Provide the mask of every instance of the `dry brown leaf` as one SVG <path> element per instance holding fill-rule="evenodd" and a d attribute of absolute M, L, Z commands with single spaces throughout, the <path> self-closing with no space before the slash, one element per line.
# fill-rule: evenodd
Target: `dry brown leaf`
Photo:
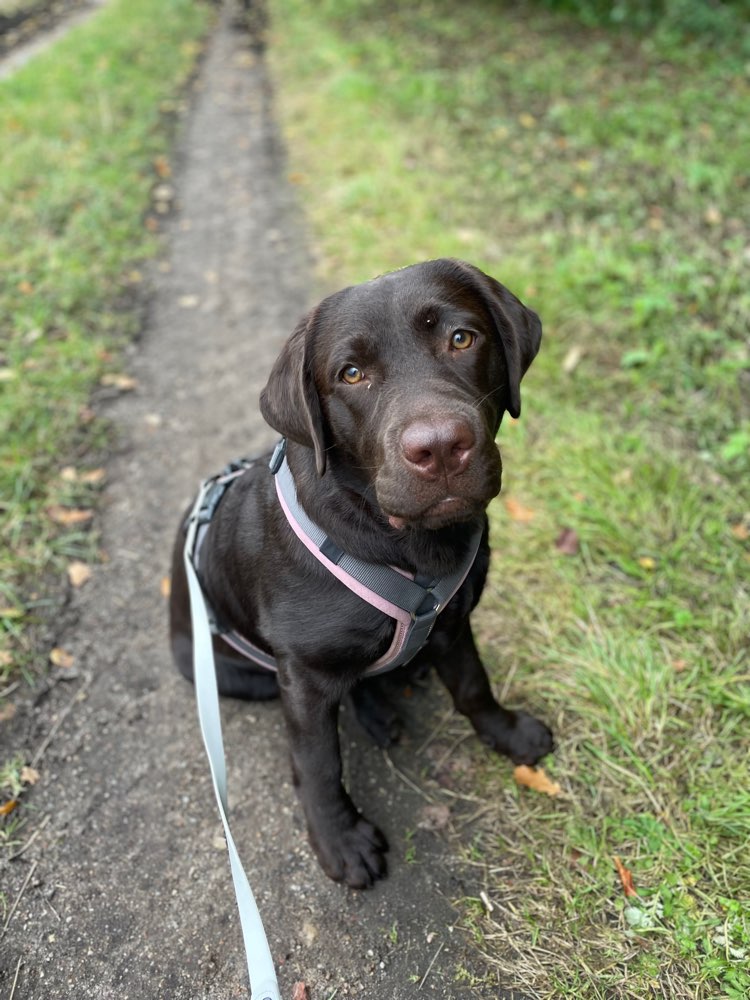
<path fill-rule="evenodd" d="M 299 981 L 294 984 L 292 1000 L 309 1000 L 309 991 L 306 985 L 303 981 Z"/>
<path fill-rule="evenodd" d="M 623 891 L 626 897 L 636 897 L 638 894 L 634 886 L 631 872 L 623 864 L 621 860 L 618 856 L 614 856 L 613 860 L 622 884 Z"/>
<path fill-rule="evenodd" d="M 14 703 L 9 702 L 0 706 L 0 722 L 5 722 L 11 720 L 16 714 L 17 709 Z"/>
<path fill-rule="evenodd" d="M 93 518 L 93 511 L 89 510 L 64 507 L 60 505 L 53 505 L 47 509 L 48 517 L 57 524 L 67 527 L 87 522 Z"/>
<path fill-rule="evenodd" d="M 732 525 L 730 529 L 733 536 L 740 541 L 744 541 L 750 539 L 750 528 L 745 522 L 739 522 L 739 523 Z"/>
<path fill-rule="evenodd" d="M 535 515 L 534 511 L 520 503 L 519 501 L 512 497 L 505 498 L 505 505 L 511 519 L 518 522 L 527 523 L 534 519 Z"/>
<path fill-rule="evenodd" d="M 20 779 L 22 783 L 32 785 L 36 784 L 40 776 L 38 771 L 34 768 L 30 766 L 22 766 L 20 773 Z"/>
<path fill-rule="evenodd" d="M 418 828 L 435 831 L 445 829 L 450 822 L 451 814 L 450 807 L 445 804 L 432 804 L 424 807 L 421 811 L 421 817 L 418 823 Z"/>
<path fill-rule="evenodd" d="M 103 468 L 96 468 L 84 471 L 79 474 L 79 481 L 87 485 L 99 485 L 106 479 L 106 470 Z"/>
<path fill-rule="evenodd" d="M 66 669 L 72 667 L 75 661 L 74 656 L 62 648 L 60 647 L 56 647 L 51 650 L 49 657 L 51 663 L 57 667 Z"/>
<path fill-rule="evenodd" d="M 171 591 L 171 576 L 164 576 L 161 580 L 160 584 L 160 588 L 161 596 L 166 599 L 170 597 Z"/>
<path fill-rule="evenodd" d="M 578 554 L 580 547 L 579 539 L 577 534 L 574 529 L 568 528 L 563 528 L 558 537 L 555 544 L 557 549 L 563 554 L 572 556 Z"/>
<path fill-rule="evenodd" d="M 18 805 L 18 800 L 12 799 L 0 805 L 0 816 L 5 816 L 12 812 Z"/>
<path fill-rule="evenodd" d="M 74 588 L 78 588 L 84 585 L 92 576 L 92 571 L 91 567 L 81 561 L 75 560 L 68 565 L 67 572 L 68 578 L 71 584 Z"/>
<path fill-rule="evenodd" d="M 542 768 L 534 768 L 527 765 L 519 765 L 514 768 L 514 778 L 518 784 L 544 794 L 551 796 L 556 796 L 560 794 L 562 790 L 560 785 L 549 778 Z"/>
<path fill-rule="evenodd" d="M 103 375 L 100 381 L 101 385 L 115 388 L 124 392 L 134 390 L 138 385 L 137 380 L 131 376 L 124 373 L 108 373 Z"/>

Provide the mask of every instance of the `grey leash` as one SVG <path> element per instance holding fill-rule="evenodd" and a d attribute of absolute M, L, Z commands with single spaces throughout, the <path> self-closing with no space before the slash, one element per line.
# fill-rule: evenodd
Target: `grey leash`
<path fill-rule="evenodd" d="M 281 1000 L 273 962 L 259 911 L 230 831 L 228 819 L 226 768 L 210 625 L 202 590 L 192 562 L 192 556 L 204 494 L 202 490 L 189 519 L 184 556 L 190 599 L 193 635 L 194 681 L 200 726 L 212 776 L 218 806 L 224 829 L 242 930 L 249 974 L 252 1000 Z"/>

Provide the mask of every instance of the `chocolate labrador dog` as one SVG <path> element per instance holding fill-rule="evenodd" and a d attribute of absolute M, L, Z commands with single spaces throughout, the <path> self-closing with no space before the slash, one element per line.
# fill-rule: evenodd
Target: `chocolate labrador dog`
<path fill-rule="evenodd" d="M 220 693 L 255 699 L 280 696 L 290 744 L 294 782 L 305 813 L 311 843 L 327 875 L 361 889 L 386 874 L 386 838 L 359 813 L 342 784 L 337 715 L 341 701 L 349 695 L 361 722 L 382 746 L 394 737 L 395 719 L 379 673 L 371 674 L 394 650 L 394 618 L 335 575 L 341 558 L 397 569 L 394 578 L 420 581 L 429 594 L 435 580 L 453 579 L 445 608 L 436 604 L 427 640 L 412 662 L 433 664 L 456 704 L 486 744 L 518 763 L 533 764 L 554 748 L 549 728 L 528 714 L 503 708 L 494 697 L 473 640 L 469 617 L 481 594 L 489 562 L 486 507 L 501 488 L 501 461 L 495 439 L 504 411 L 519 417 L 521 379 L 538 351 L 541 335 L 540 318 L 497 281 L 465 262 L 444 258 L 411 266 L 327 297 L 300 322 L 277 359 L 260 400 L 263 418 L 287 440 L 286 466 L 301 513 L 320 529 L 325 557 L 301 536 L 265 460 L 235 474 L 221 490 L 201 545 L 198 571 L 205 596 L 220 626 L 214 642 Z M 183 555 L 184 525 L 175 545 L 170 609 L 172 650 L 180 671 L 192 678 L 192 633 Z M 230 629 L 275 658 L 276 674 L 250 663 L 226 639 Z"/>

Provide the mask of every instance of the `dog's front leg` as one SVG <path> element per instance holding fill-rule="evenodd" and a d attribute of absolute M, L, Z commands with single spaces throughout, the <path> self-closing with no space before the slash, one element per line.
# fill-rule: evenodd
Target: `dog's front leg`
<path fill-rule="evenodd" d="M 483 741 L 495 751 L 509 756 L 515 764 L 534 764 L 555 748 L 551 731 L 543 722 L 524 712 L 509 710 L 500 705 L 493 696 L 487 675 L 476 648 L 468 618 L 454 642 L 442 634 L 434 635 L 433 644 L 436 667 L 439 674 L 452 696 L 456 709 L 468 718 Z"/>
<path fill-rule="evenodd" d="M 305 813 L 310 841 L 326 874 L 336 881 L 342 881 L 354 888 L 365 888 L 386 874 L 387 843 L 381 832 L 361 816 L 343 787 L 338 727 L 339 696 L 330 691 L 331 682 L 316 676 L 307 668 L 286 663 L 278 665 L 282 704 L 289 737 L 294 782 Z"/>

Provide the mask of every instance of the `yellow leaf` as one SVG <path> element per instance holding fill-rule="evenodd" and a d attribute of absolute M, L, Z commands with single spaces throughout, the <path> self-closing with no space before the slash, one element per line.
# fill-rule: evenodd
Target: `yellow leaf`
<path fill-rule="evenodd" d="M 84 563 L 76 560 L 70 563 L 67 569 L 68 578 L 72 586 L 76 588 L 83 586 L 92 576 L 92 572 L 91 567 Z"/>
<path fill-rule="evenodd" d="M 5 816 L 12 812 L 19 804 L 17 800 L 12 799 L 0 805 L 0 816 Z"/>
<path fill-rule="evenodd" d="M 505 498 L 505 505 L 509 515 L 514 521 L 525 523 L 529 522 L 534 519 L 534 511 L 520 503 L 519 501 L 512 497 Z"/>
<path fill-rule="evenodd" d="M 655 568 L 656 564 L 655 560 L 651 557 L 646 556 L 638 558 L 639 565 L 644 569 L 648 570 L 652 570 Z"/>
<path fill-rule="evenodd" d="M 61 505 L 54 505 L 46 510 L 50 518 L 56 523 L 66 527 L 87 522 L 93 517 L 93 512 L 89 510 L 61 507 Z"/>
<path fill-rule="evenodd" d="M 9 607 L 0 607 L 0 618 L 15 619 L 22 617 L 24 613 L 22 608 L 15 607 Z"/>
<path fill-rule="evenodd" d="M 121 391 L 131 391 L 136 388 L 138 384 L 136 379 L 124 373 L 108 373 L 103 375 L 100 381 L 102 385 L 116 388 Z"/>
<path fill-rule="evenodd" d="M 66 669 L 72 667 L 75 661 L 74 656 L 62 648 L 60 647 L 56 647 L 51 650 L 49 657 L 51 663 L 57 667 Z"/>
<path fill-rule="evenodd" d="M 560 785 L 549 778 L 542 768 L 535 768 L 525 765 L 519 765 L 514 768 L 514 778 L 518 784 L 544 794 L 551 796 L 558 796 L 562 790 Z"/>

